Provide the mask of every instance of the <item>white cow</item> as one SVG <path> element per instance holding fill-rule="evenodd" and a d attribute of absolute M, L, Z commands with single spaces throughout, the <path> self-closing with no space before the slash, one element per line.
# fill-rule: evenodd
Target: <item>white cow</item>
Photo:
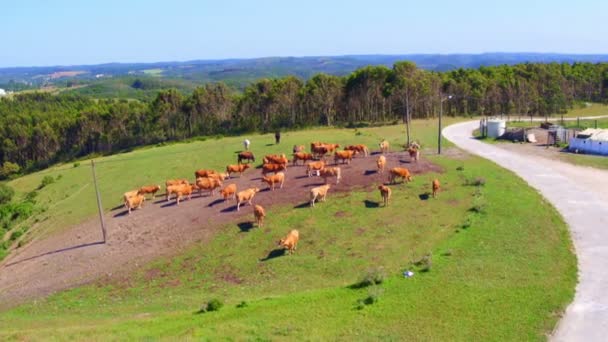
<path fill-rule="evenodd" d="M 243 147 L 244 145 L 245 150 L 249 150 L 250 145 L 250 141 L 247 139 L 246 138 L 243 142 Z"/>

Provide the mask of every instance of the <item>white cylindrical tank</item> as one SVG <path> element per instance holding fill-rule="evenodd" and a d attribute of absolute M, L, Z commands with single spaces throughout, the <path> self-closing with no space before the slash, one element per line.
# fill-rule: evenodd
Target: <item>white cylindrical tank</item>
<path fill-rule="evenodd" d="M 501 136 L 505 133 L 506 129 L 506 121 L 504 120 L 495 119 L 491 119 L 487 121 L 487 133 L 488 137 L 493 138 L 497 138 Z"/>

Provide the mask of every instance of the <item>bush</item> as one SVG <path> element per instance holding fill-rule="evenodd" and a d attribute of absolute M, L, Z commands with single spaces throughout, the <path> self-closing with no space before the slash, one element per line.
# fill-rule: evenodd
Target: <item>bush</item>
<path fill-rule="evenodd" d="M 432 255 L 429 253 L 416 262 L 415 265 L 418 267 L 418 271 L 422 273 L 428 272 L 431 270 L 432 266 Z"/>
<path fill-rule="evenodd" d="M 20 166 L 18 164 L 7 161 L 6 160 L 0 169 L 0 177 L 2 178 L 6 178 L 13 174 L 17 174 L 20 170 Z"/>
<path fill-rule="evenodd" d="M 248 307 L 248 303 L 246 301 L 242 301 L 242 302 L 236 305 L 236 308 L 244 308 Z"/>
<path fill-rule="evenodd" d="M 0 184 L 0 204 L 4 204 L 10 202 L 12 199 L 14 195 L 14 190 L 9 186 L 5 184 Z"/>
<path fill-rule="evenodd" d="M 479 186 L 483 186 L 486 184 L 486 180 L 484 178 L 480 177 L 477 177 L 473 179 L 469 179 L 466 181 L 466 185 L 474 186 L 481 187 Z"/>
<path fill-rule="evenodd" d="M 386 276 L 383 267 L 374 267 L 376 268 L 369 269 L 364 275 L 361 280 L 352 286 L 354 288 L 363 288 L 368 286 L 381 284 L 385 280 Z"/>
<path fill-rule="evenodd" d="M 365 298 L 357 300 L 357 304 L 356 308 L 357 310 L 361 310 L 367 305 L 372 305 L 378 302 L 380 297 L 383 293 L 383 289 L 379 286 L 374 286 L 369 289 L 368 292 L 368 296 Z"/>
<path fill-rule="evenodd" d="M 46 175 L 48 176 L 44 176 L 39 186 L 38 185 L 38 190 L 39 190 L 55 182 L 55 180 L 52 176 Z"/>
<path fill-rule="evenodd" d="M 75 162 L 73 165 L 74 168 L 76 168 L 80 166 L 80 162 Z"/>
<path fill-rule="evenodd" d="M 464 166 L 459 166 L 455 169 L 458 171 L 464 171 Z"/>
<path fill-rule="evenodd" d="M 223 306 L 224 305 L 222 301 L 218 299 L 211 299 L 202 307 L 201 308 L 197 313 L 202 313 L 214 311 L 219 311 Z"/>

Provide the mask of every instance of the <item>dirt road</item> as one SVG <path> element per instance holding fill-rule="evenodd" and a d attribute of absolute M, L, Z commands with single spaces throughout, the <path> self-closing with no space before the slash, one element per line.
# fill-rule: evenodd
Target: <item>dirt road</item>
<path fill-rule="evenodd" d="M 569 225 L 578 257 L 579 279 L 574 300 L 567 309 L 551 338 L 556 341 L 605 341 L 608 334 L 608 298 L 605 294 L 608 286 L 608 171 L 578 166 L 555 160 L 524 153 L 519 153 L 481 142 L 471 137 L 471 133 L 480 124 L 476 121 L 451 125 L 443 130 L 443 135 L 462 149 L 490 160 L 516 173 L 540 192 L 556 207 Z"/>

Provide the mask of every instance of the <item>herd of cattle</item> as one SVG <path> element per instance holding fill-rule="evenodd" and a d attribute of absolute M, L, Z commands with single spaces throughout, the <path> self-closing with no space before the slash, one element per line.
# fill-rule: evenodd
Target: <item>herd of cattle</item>
<path fill-rule="evenodd" d="M 252 199 L 261 190 L 257 187 L 248 188 L 237 192 L 237 186 L 233 183 L 224 186 L 224 182 L 235 174 L 241 176 L 250 166 L 249 162 L 255 162 L 255 156 L 249 149 L 250 144 L 247 140 L 243 143 L 247 151 L 239 152 L 236 165 L 227 165 L 224 173 L 207 169 L 195 170 L 195 182 L 191 183 L 186 179 L 172 179 L 165 182 L 165 199 L 169 202 L 174 194 L 177 206 L 183 198 L 190 199 L 193 193 L 198 191 L 200 195 L 207 191 L 212 197 L 218 188 L 224 201 L 235 200 L 239 212 L 241 205 L 248 204 L 252 206 L 256 224 L 261 227 L 266 216 L 265 209 L 259 205 L 253 206 Z M 349 164 L 356 155 L 369 156 L 369 149 L 364 145 L 350 145 L 339 151 L 340 144 L 313 142 L 310 146 L 310 153 L 305 152 L 305 145 L 293 146 L 292 165 L 296 166 L 301 161 L 306 167 L 306 173 L 308 177 L 318 176 L 324 179 L 325 184 L 311 189 L 309 193 L 309 203 L 312 208 L 318 200 L 324 203 L 331 186 L 328 180 L 335 178 L 335 183 L 339 185 L 342 175 L 339 163 Z M 284 153 L 280 155 L 266 155 L 263 159 L 262 170 L 262 182 L 266 183 L 272 192 L 276 187 L 283 188 L 286 170 L 289 162 Z M 143 186 L 143 187 L 125 193 L 123 199 L 125 207 L 130 215 L 133 209 L 141 208 L 145 199 L 145 195 L 151 194 L 153 199 L 161 189 L 161 185 Z M 411 173 L 407 168 L 395 167 L 388 170 L 388 180 L 390 184 L 395 184 L 399 178 L 406 182 L 412 181 Z M 287 249 L 290 254 L 295 251 L 300 233 L 296 230 L 291 230 L 287 236 L 278 242 L 280 247 Z M 376 160 L 377 172 L 384 175 L 387 158 L 383 155 L 389 152 L 389 141 L 383 140 L 379 145 L 381 155 Z M 384 206 L 388 206 L 391 195 L 391 188 L 381 183 L 378 187 Z M 420 145 L 414 142 L 407 148 L 412 162 L 417 162 L 420 155 Z M 431 184 L 432 196 L 435 197 L 440 187 L 439 179 L 434 179 Z M 326 159 L 328 155 L 333 155 L 335 166 L 329 167 Z"/>

